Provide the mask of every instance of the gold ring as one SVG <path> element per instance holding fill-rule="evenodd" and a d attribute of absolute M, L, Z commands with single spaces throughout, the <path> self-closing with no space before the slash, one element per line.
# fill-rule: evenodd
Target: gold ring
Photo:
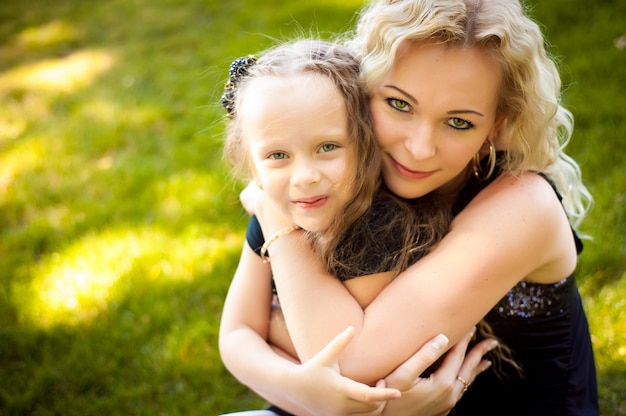
<path fill-rule="evenodd" d="M 457 380 L 461 382 L 464 385 L 463 392 L 464 393 L 468 390 L 471 384 L 471 383 L 466 381 L 465 379 L 460 376 L 457 376 Z"/>

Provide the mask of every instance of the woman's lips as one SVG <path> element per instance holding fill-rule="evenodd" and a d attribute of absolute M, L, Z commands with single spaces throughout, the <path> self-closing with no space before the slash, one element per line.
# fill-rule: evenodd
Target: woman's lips
<path fill-rule="evenodd" d="M 415 171 L 410 169 L 399 163 L 394 159 L 390 156 L 388 156 L 394 169 L 398 172 L 398 174 L 406 178 L 414 180 L 418 180 L 427 178 L 437 171 Z"/>
<path fill-rule="evenodd" d="M 328 200 L 328 196 L 315 196 L 313 197 L 305 198 L 301 198 L 291 201 L 298 207 L 304 209 L 309 209 L 318 208 L 324 206 Z"/>

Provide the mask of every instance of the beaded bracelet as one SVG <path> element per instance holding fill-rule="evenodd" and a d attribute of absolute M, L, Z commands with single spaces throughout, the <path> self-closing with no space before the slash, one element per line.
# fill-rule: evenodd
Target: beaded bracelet
<path fill-rule="evenodd" d="M 287 227 L 278 231 L 269 237 L 262 246 L 260 252 L 260 256 L 264 263 L 269 262 L 269 258 L 267 255 L 267 251 L 270 245 L 279 238 L 292 232 L 301 229 L 301 227 L 297 225 L 292 225 L 294 226 Z"/>

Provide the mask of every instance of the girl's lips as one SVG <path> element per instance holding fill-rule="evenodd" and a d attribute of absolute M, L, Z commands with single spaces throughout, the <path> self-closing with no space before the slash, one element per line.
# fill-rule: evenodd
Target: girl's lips
<path fill-rule="evenodd" d="M 302 198 L 292 201 L 296 206 L 303 209 L 309 209 L 318 208 L 324 206 L 328 199 L 328 196 L 316 196 L 314 197 L 306 198 Z"/>
<path fill-rule="evenodd" d="M 427 178 L 437 171 L 416 171 L 409 169 L 398 162 L 390 156 L 388 155 L 389 160 L 390 160 L 392 165 L 398 174 L 408 179 L 417 180 L 423 179 Z"/>

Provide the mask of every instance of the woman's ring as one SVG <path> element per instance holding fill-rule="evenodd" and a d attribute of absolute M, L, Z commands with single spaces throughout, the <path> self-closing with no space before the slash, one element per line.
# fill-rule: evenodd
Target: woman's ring
<path fill-rule="evenodd" d="M 461 382 L 464 386 L 463 391 L 463 393 L 467 392 L 471 384 L 471 383 L 466 381 L 465 379 L 460 376 L 457 376 L 457 380 Z"/>

